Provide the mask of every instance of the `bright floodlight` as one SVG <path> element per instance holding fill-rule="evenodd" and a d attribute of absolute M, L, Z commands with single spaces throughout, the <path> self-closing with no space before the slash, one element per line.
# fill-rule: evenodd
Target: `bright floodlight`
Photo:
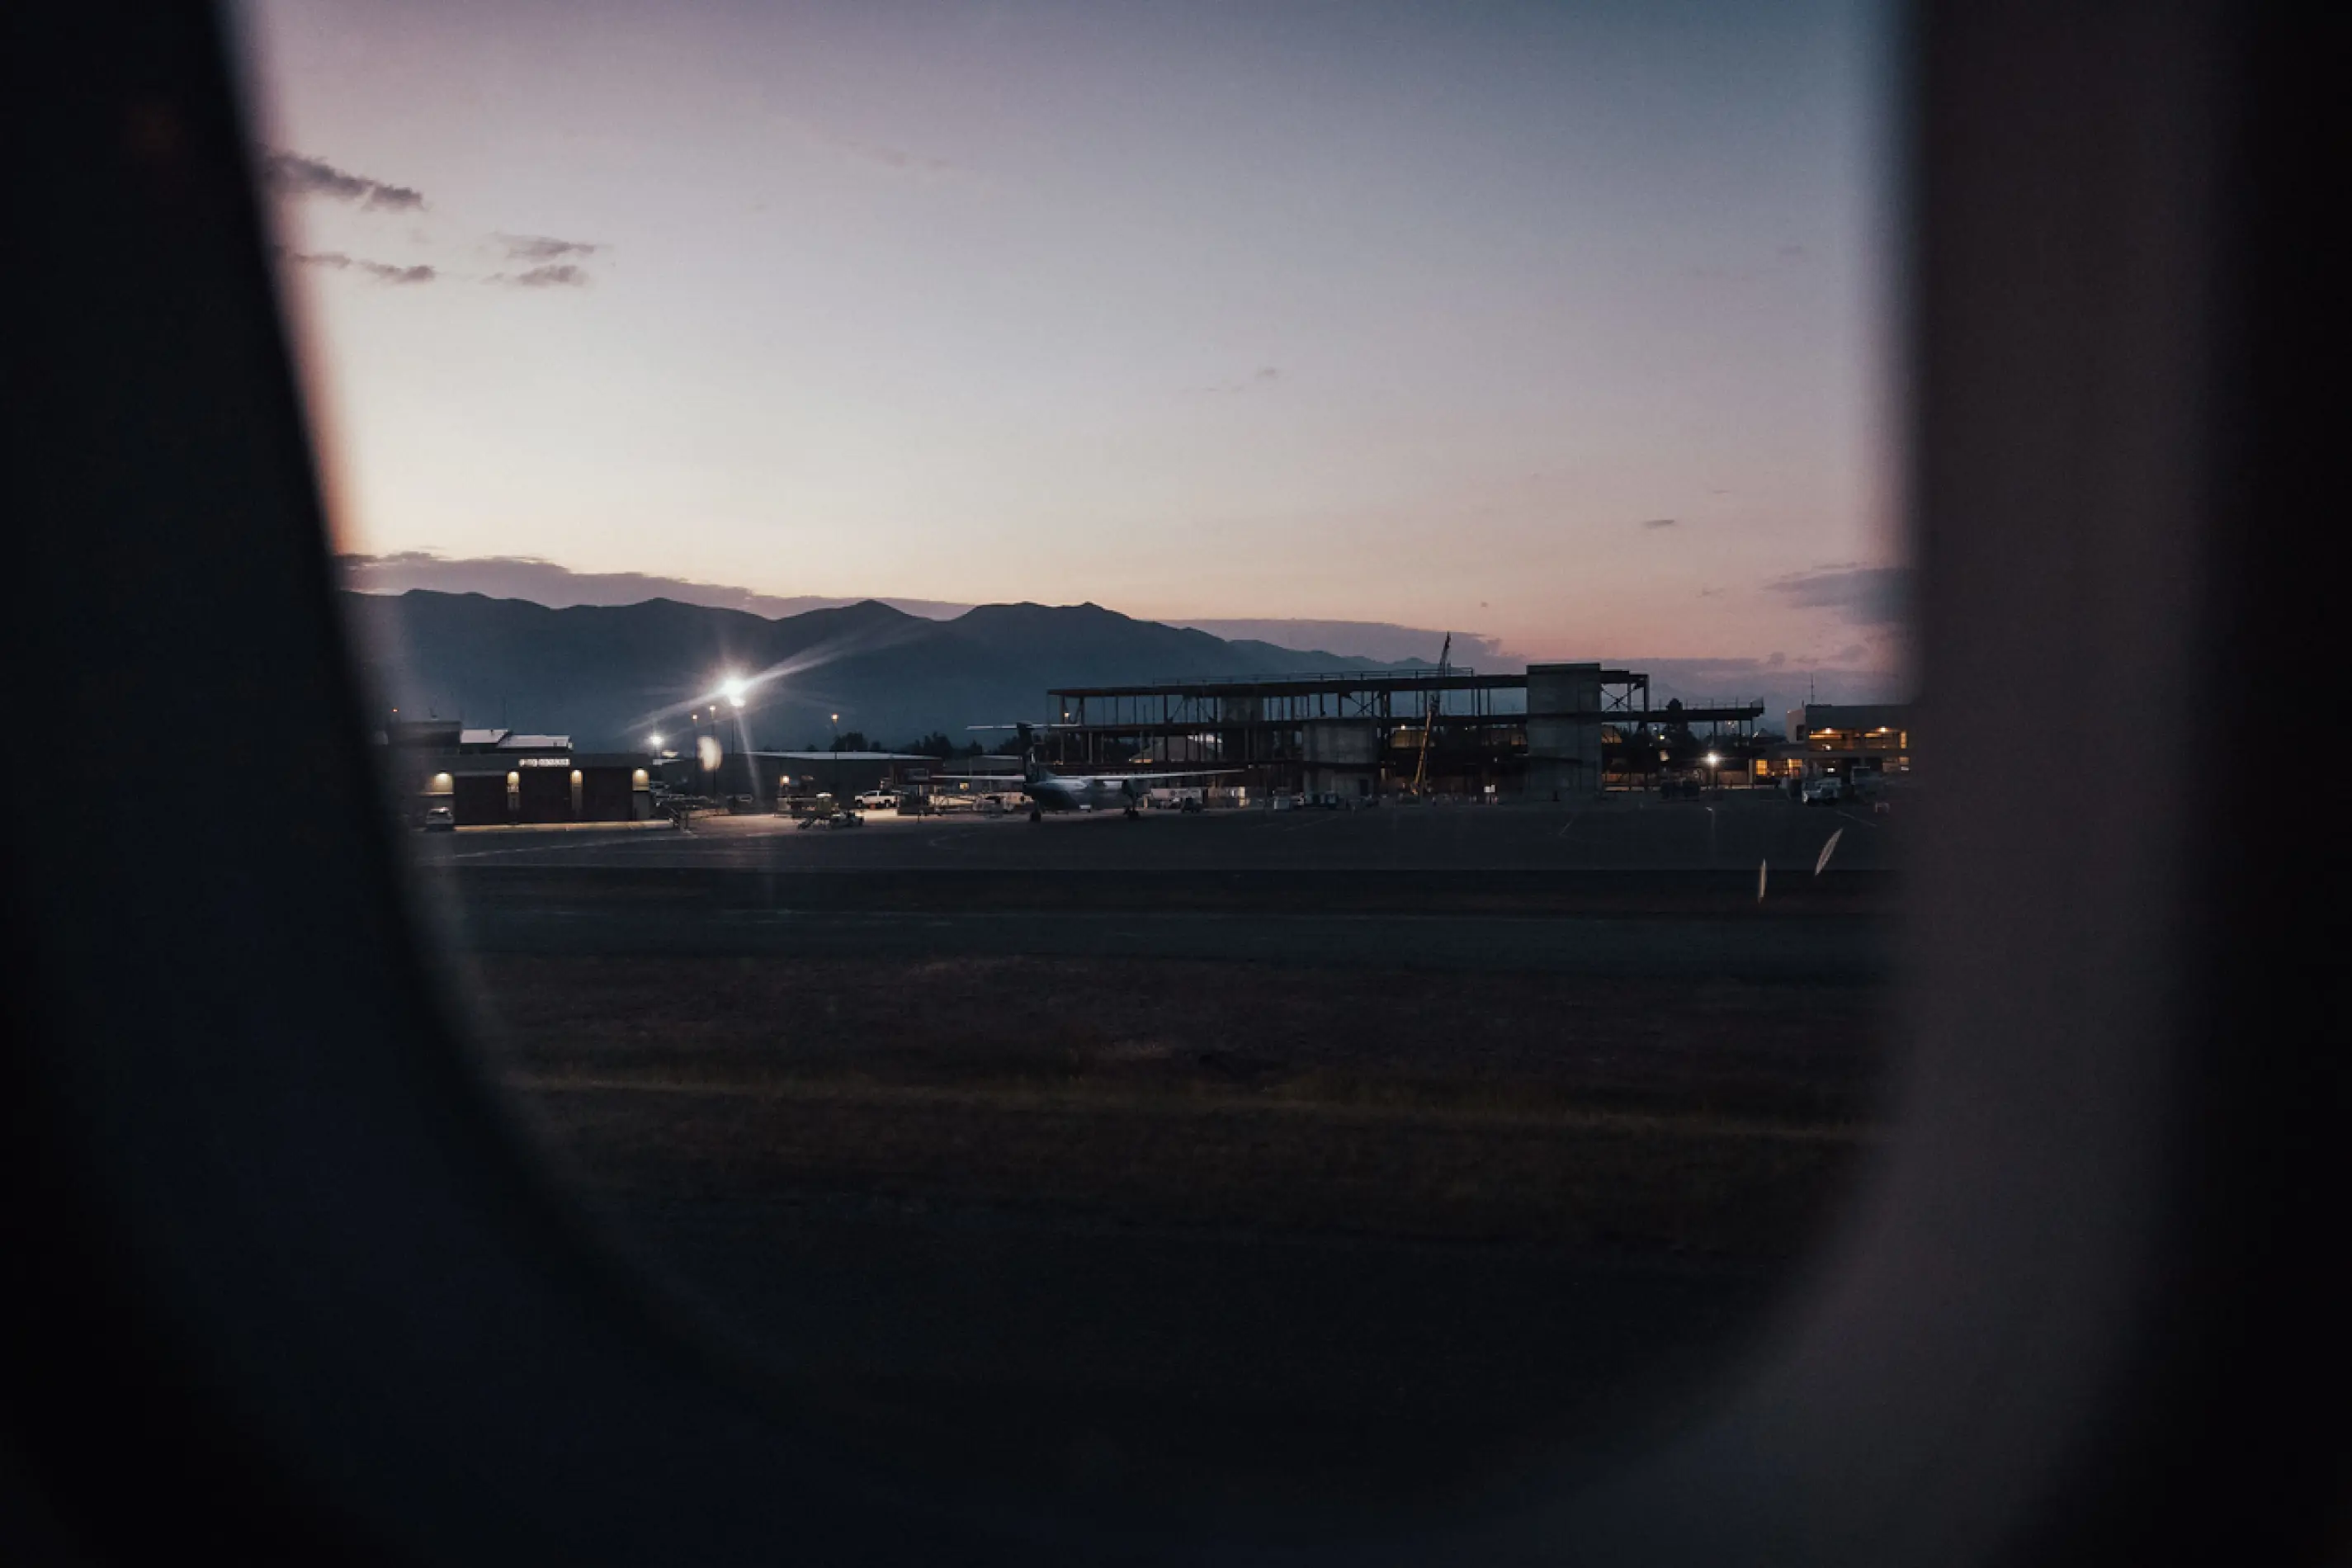
<path fill-rule="evenodd" d="M 740 677 L 730 676 L 722 682 L 722 692 L 736 707 L 743 706 L 748 689 L 747 683 Z"/>
<path fill-rule="evenodd" d="M 656 733 L 648 737 L 647 745 L 649 750 L 658 750 L 663 743 L 662 737 Z"/>
<path fill-rule="evenodd" d="M 1720 759 L 1717 753 L 1709 752 L 1705 759 L 1709 767 L 1714 767 L 1719 765 Z"/>

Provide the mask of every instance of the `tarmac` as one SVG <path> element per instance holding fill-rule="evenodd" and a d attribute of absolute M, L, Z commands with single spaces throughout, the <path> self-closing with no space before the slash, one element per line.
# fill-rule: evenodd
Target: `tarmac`
<path fill-rule="evenodd" d="M 899 1194 L 841 1183 L 776 1194 L 736 1175 L 726 1159 L 670 1169 L 652 1160 L 569 1172 L 612 1237 L 716 1342 L 765 1369 L 782 1396 L 823 1406 L 847 1445 L 894 1455 L 930 1443 L 948 1463 L 1085 1492 L 1181 1490 L 1381 1501 L 1500 1485 L 1538 1451 L 1600 1462 L 1691 1420 L 1802 1270 L 1367 1235 L 1347 1237 L 1093 1217 L 917 1184 Z M 1039 955 L 1425 971 L 1472 1000 L 1481 975 L 1537 973 L 1678 993 L 1704 981 L 1790 982 L 1790 995 L 1867 1009 L 1891 974 L 1906 819 L 1760 794 L 1714 800 L 1052 816 L 868 818 L 855 829 L 808 828 L 777 816 L 707 816 L 692 825 L 415 836 L 418 901 L 452 948 L 478 954 L 717 954 L 741 960 Z M 678 1095 L 589 1085 L 537 1098 L 532 1116 L 620 1129 L 623 1147 L 683 1135 Z"/>
<path fill-rule="evenodd" d="M 418 839 L 421 882 L 449 943 L 478 952 L 808 955 L 1149 957 L 1566 973 L 1608 978 L 1872 983 L 1888 972 L 1901 831 L 1892 821 L 1759 796 L 1718 803 L 1616 804 L 1567 809 L 1468 806 L 1051 817 L 870 818 L 855 829 L 802 829 L 791 818 L 710 816 L 686 829 Z"/>
<path fill-rule="evenodd" d="M 417 858 L 423 864 L 499 862 L 535 866 L 717 868 L 767 870 L 969 868 L 1010 870 L 1297 869 L 1339 867 L 1448 871 L 1570 869 L 1677 870 L 1811 871 L 1823 847 L 1837 835 L 1832 864 L 1843 872 L 1894 869 L 1906 820 L 1851 806 L 1801 806 L 1775 792 L 1740 791 L 1699 803 L 1630 795 L 1563 805 L 1382 806 L 1371 809 L 1230 810 L 1187 814 L 1155 809 L 1131 820 L 1116 812 L 1060 814 L 1032 824 L 1024 814 L 906 817 L 873 812 L 856 828 L 803 827 L 799 820 L 771 815 L 699 816 L 688 830 L 638 824 L 585 825 L 547 834 L 530 829 L 415 836 Z"/>

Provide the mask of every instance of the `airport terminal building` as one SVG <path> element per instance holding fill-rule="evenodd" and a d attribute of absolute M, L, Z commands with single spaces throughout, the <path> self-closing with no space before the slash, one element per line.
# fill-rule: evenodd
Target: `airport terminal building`
<path fill-rule="evenodd" d="M 1905 773 L 1910 772 L 1913 718 L 1911 704 L 1812 704 L 1788 710 L 1787 742 L 1779 753 L 1788 773 L 1804 776 L 1837 775 L 1849 777 L 1854 773 Z"/>
<path fill-rule="evenodd" d="M 568 736 L 521 733 L 504 729 L 466 729 L 457 721 L 393 722 L 376 735 L 405 817 L 420 823 L 433 807 L 448 807 L 459 826 L 536 825 L 643 820 L 652 817 L 652 759 L 641 752 L 576 752 Z"/>

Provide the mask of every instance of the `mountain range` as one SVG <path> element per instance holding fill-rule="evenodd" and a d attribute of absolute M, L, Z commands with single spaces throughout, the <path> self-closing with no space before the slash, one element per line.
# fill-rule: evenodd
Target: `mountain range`
<path fill-rule="evenodd" d="M 876 745 L 899 746 L 933 732 L 993 743 L 1003 736 L 969 728 L 1046 720 L 1049 688 L 1297 672 L 1427 667 L 1419 659 L 1391 663 L 1211 634 L 1126 616 L 1096 605 L 986 605 L 948 619 L 920 618 L 874 600 L 778 617 L 659 598 L 629 605 L 551 608 L 530 601 L 417 589 L 397 595 L 343 593 L 359 657 L 381 704 L 408 718 L 433 716 L 532 732 L 569 734 L 583 749 L 631 746 L 707 700 L 727 676 L 752 678 L 743 715 L 753 746 L 785 750 L 828 743 L 835 729 L 859 731 Z"/>

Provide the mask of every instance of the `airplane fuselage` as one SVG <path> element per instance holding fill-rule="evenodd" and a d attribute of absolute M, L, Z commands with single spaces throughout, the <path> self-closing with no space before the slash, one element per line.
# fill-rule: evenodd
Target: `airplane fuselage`
<path fill-rule="evenodd" d="M 1142 801 L 1144 792 L 1131 782 L 1113 777 L 1063 776 L 1048 774 L 1025 781 L 1024 788 L 1033 805 L 1042 811 L 1055 812 L 1135 808 Z"/>

